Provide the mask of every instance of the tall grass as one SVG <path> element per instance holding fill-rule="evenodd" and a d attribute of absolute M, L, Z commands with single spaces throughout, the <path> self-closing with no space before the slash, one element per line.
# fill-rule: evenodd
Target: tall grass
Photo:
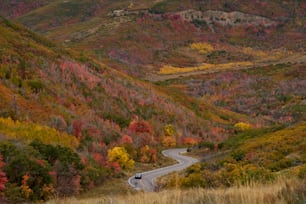
<path fill-rule="evenodd" d="M 305 192 L 306 180 L 303 181 L 293 180 L 288 181 L 280 180 L 270 185 L 250 184 L 246 186 L 214 189 L 203 189 L 199 188 L 184 190 L 179 189 L 148 193 L 140 192 L 136 194 L 123 196 L 124 195 L 116 196 L 103 196 L 98 198 L 80 199 L 75 198 L 57 199 L 47 202 L 49 204 L 145 204 L 197 204 L 201 203 L 210 204 L 268 204 L 276 203 L 278 204 L 293 203 L 301 203 L 306 202 Z"/>

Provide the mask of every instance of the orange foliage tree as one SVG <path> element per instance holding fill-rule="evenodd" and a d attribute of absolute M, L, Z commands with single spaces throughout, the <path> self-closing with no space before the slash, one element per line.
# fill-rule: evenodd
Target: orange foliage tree
<path fill-rule="evenodd" d="M 162 142 L 163 146 L 168 147 L 174 147 L 176 144 L 176 139 L 173 137 L 169 136 L 165 136 L 162 140 Z"/>
<path fill-rule="evenodd" d="M 30 177 L 27 173 L 26 176 L 25 174 L 22 178 L 22 184 L 20 190 L 21 188 L 21 192 L 24 197 L 28 199 L 33 193 L 33 190 L 29 187 L 28 182 L 28 181 Z"/>
<path fill-rule="evenodd" d="M 195 138 L 189 137 L 186 137 L 182 138 L 182 144 L 186 145 L 190 145 L 193 146 L 197 144 L 198 142 Z"/>
<path fill-rule="evenodd" d="M 143 147 L 140 150 L 140 161 L 144 163 L 156 162 L 157 160 L 157 153 L 156 149 L 152 148 L 151 148 L 147 145 Z"/>

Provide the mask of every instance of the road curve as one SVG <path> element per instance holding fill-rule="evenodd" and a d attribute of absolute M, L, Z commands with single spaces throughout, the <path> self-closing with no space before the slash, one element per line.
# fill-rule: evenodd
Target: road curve
<path fill-rule="evenodd" d="M 179 149 L 171 149 L 162 151 L 162 154 L 167 157 L 169 157 L 177 161 L 178 163 L 174 165 L 169 166 L 153 170 L 144 172 L 142 174 L 142 179 L 135 179 L 134 176 L 130 177 L 128 180 L 129 185 L 138 190 L 143 190 L 147 192 L 151 192 L 155 190 L 155 186 L 154 182 L 156 178 L 160 177 L 175 171 L 179 171 L 184 169 L 192 165 L 193 164 L 198 162 L 198 160 L 194 158 L 182 155 L 179 153 L 186 152 L 186 148 L 181 148 Z"/>

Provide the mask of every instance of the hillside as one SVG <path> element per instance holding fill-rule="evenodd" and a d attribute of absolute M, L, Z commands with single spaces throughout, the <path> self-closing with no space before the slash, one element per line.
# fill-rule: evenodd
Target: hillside
<path fill-rule="evenodd" d="M 41 1 L 29 0 L 20 1 L 12 0 L 4 0 L 0 2 L 1 14 L 11 18 L 16 18 L 34 10 L 51 2 L 50 0 L 39 0 Z"/>
<path fill-rule="evenodd" d="M 27 119 L 49 125 L 52 123 L 50 116 L 61 117 L 69 124 L 74 120 L 82 119 L 92 121 L 96 121 L 95 117 L 105 118 L 118 125 L 122 128 L 127 127 L 132 120 L 136 118 L 142 119 L 155 122 L 154 130 L 158 131 L 160 126 L 163 122 L 168 123 L 173 122 L 178 123 L 177 127 L 184 127 L 181 119 L 185 118 L 199 120 L 188 109 L 180 107 L 165 95 L 155 90 L 154 86 L 138 81 L 113 70 L 100 63 L 90 59 L 71 51 L 67 51 L 55 45 L 48 40 L 33 33 L 19 26 L 2 19 L 1 22 L 1 42 L 2 46 L 1 55 L 1 98 L 2 116 L 6 115 L 16 119 L 23 120 Z M 182 115 L 174 120 L 172 114 Z M 117 115 L 112 118 L 112 114 Z M 159 104 L 154 103 L 157 100 Z"/>
<path fill-rule="evenodd" d="M 122 1 L 118 2 L 106 1 L 55 1 L 26 14 L 16 19 L 32 29 L 60 42 L 66 47 L 81 51 L 85 55 L 89 55 L 101 62 L 111 67 L 128 74 L 146 80 L 156 82 L 157 85 L 164 84 L 161 89 L 185 106 L 205 118 L 223 123 L 222 118 L 233 117 L 237 121 L 240 116 L 236 117 L 231 113 L 225 113 L 224 109 L 255 117 L 260 125 L 267 124 L 267 121 L 284 123 L 288 120 L 297 121 L 303 116 L 304 75 L 294 76 L 285 76 L 292 72 L 303 72 L 303 67 L 306 62 L 304 47 L 305 43 L 303 2 L 281 1 L 267 1 L 250 5 L 245 1 L 208 1 L 184 1 Z M 267 91 L 263 90 L 268 86 L 254 87 L 249 87 L 261 80 L 267 83 L 273 78 L 274 83 Z M 207 81 L 206 74 L 213 78 L 215 72 L 220 73 L 217 77 L 221 84 L 212 85 L 216 80 Z M 252 71 L 245 75 L 243 69 L 253 69 L 265 72 L 259 75 Z M 229 83 L 236 83 L 236 79 L 240 85 L 232 87 L 222 87 Z M 238 70 L 232 77 L 225 71 Z M 246 82 L 237 78 L 242 76 L 251 80 Z M 300 87 L 299 93 L 292 92 L 295 86 Z M 176 79 L 186 82 L 177 84 Z M 276 71 L 266 73 L 270 68 Z M 209 86 L 213 90 L 208 90 L 204 86 Z M 265 74 L 274 75 L 267 78 Z M 188 90 L 182 92 L 181 87 Z M 53 18 L 55 11 L 57 18 Z M 217 109 L 222 107 L 221 112 Z M 228 77 L 233 78 L 223 80 Z M 298 119 L 289 119 L 293 117 Z"/>
<path fill-rule="evenodd" d="M 8 198 L 16 201 L 26 199 L 47 199 L 56 192 L 63 195 L 77 194 L 96 185 L 100 185 L 106 178 L 123 175 L 133 169 L 134 161 L 159 165 L 159 154 L 156 150 L 163 146 L 170 146 L 186 142 L 190 140 L 194 141 L 207 140 L 214 141 L 218 139 L 214 130 L 217 126 L 229 135 L 231 127 L 239 120 L 235 119 L 230 123 L 206 118 L 195 114 L 192 109 L 187 108 L 179 104 L 152 85 L 140 81 L 118 72 L 95 60 L 87 57 L 72 50 L 65 49 L 38 35 L 24 28 L 5 19 L 1 18 L 0 25 L 0 42 L 1 46 L 0 55 L 0 151 L 5 164 L 4 168 L 8 181 L 5 193 Z M 131 159 L 127 160 L 117 160 L 115 154 L 125 154 Z M 225 115 L 221 110 L 215 110 L 213 116 L 218 119 L 218 114 Z M 14 165 L 19 165 L 21 160 L 25 163 L 18 168 Z M 35 176 L 39 168 L 43 173 Z M 56 180 L 52 179 L 52 175 L 57 175 Z M 19 172 L 11 171 L 14 167 Z M 42 183 L 37 183 L 42 178 Z"/>
<path fill-rule="evenodd" d="M 264 184 L 268 186 L 280 179 L 291 180 L 288 178 L 300 178 L 303 185 L 298 188 L 305 186 L 305 155 L 305 147 L 306 143 L 305 138 L 305 122 L 286 128 L 282 127 L 277 127 L 266 129 L 259 129 L 237 130 L 236 136 L 234 135 L 221 146 L 218 147 L 228 152 L 221 157 L 212 159 L 205 159 L 201 162 L 190 167 L 185 171 L 178 174 L 168 175 L 159 181 L 161 187 L 184 188 L 198 187 L 207 188 L 227 188 L 231 186 L 242 186 L 242 189 L 247 188 L 246 186 L 258 183 Z M 194 148 L 193 153 L 203 157 L 208 154 L 214 154 L 208 150 L 207 145 L 203 143 Z M 294 203 L 301 203 L 305 202 L 306 191 L 301 189 L 297 191 L 292 190 L 296 195 Z M 292 189 L 298 186 L 294 184 L 286 184 Z M 257 189 L 254 185 L 252 188 Z"/>
<path fill-rule="evenodd" d="M 217 107 L 252 117 L 260 125 L 265 119 L 268 123 L 291 124 L 301 121 L 305 121 L 305 101 L 304 103 L 306 81 L 305 80 L 305 63 L 301 63 L 296 65 L 282 64 L 259 67 L 253 69 L 230 71 L 225 70 L 219 73 L 201 74 L 183 77 L 176 79 L 168 80 L 161 82 L 157 82 L 160 86 L 169 91 L 167 92 L 170 96 L 180 92 L 181 97 L 186 96 L 194 98 L 201 103 L 211 104 Z"/>
<path fill-rule="evenodd" d="M 232 2 L 220 0 L 206 2 L 185 0 L 187 1 L 124 1 L 117 2 L 109 1 L 57 1 L 51 2 L 21 16 L 17 20 L 30 28 L 58 41 L 68 47 L 72 47 L 92 56 L 114 68 L 132 75 L 149 80 L 154 80 L 160 75 L 159 71 L 165 66 L 172 66 L 180 68 L 189 67 L 197 67 L 204 63 L 216 64 L 248 62 L 252 66 L 256 66 L 260 62 L 267 62 L 271 64 L 285 56 L 293 56 L 303 51 L 305 42 L 305 14 L 305 3 L 301 1 L 268 1 L 252 3 L 245 1 L 238 1 Z M 198 53 L 195 49 L 190 49 L 193 43 L 205 42 L 214 48 L 212 50 Z M 255 52 L 244 52 L 244 48 L 248 49 L 253 48 Z M 263 52 L 265 56 L 258 56 Z M 290 63 L 296 63 L 293 59 Z"/>

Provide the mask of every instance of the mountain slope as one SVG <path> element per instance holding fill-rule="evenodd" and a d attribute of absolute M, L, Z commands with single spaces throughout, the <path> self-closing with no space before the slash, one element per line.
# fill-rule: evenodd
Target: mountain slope
<path fill-rule="evenodd" d="M 117 2 L 109 1 L 54 1 L 17 19 L 27 26 L 75 49 L 81 50 L 108 64 L 112 67 L 132 75 L 149 80 L 154 79 L 163 66 L 168 65 L 180 68 L 186 67 L 195 67 L 205 63 L 219 64 L 221 58 L 233 63 L 248 61 L 258 63 L 252 54 L 241 52 L 241 49 L 251 47 L 259 52 L 271 51 L 273 56 L 279 51 L 274 48 L 289 49 L 295 52 L 299 52 L 303 49 L 305 40 L 303 35 L 305 31 L 304 24 L 305 20 L 304 13 L 305 3 L 298 1 L 268 1 L 252 3 L 245 1 L 238 1 L 232 2 L 220 0 L 206 2 L 185 0 L 185 1 L 124 1 Z M 205 53 L 198 53 L 190 49 L 191 43 L 207 42 L 215 49 L 211 52 Z M 293 54 L 281 51 L 283 57 Z M 263 61 L 270 61 L 270 58 L 264 57 Z M 281 56 L 275 56 L 279 61 Z M 234 49 L 237 45 L 240 49 Z"/>
<path fill-rule="evenodd" d="M 6 191 L 6 197 L 12 200 L 24 199 L 29 200 L 47 199 L 56 192 L 62 195 L 78 194 L 83 189 L 88 189 L 95 185 L 101 185 L 105 179 L 111 176 L 119 176 L 133 167 L 134 161 L 158 164 L 159 156 L 156 149 L 160 148 L 165 137 L 172 139 L 170 145 L 181 144 L 186 137 L 194 141 L 205 140 L 215 141 L 219 139 L 213 129 L 217 126 L 229 134 L 232 126 L 237 120 L 225 123 L 208 119 L 197 115 L 191 110 L 175 102 L 153 85 L 137 80 L 112 69 L 97 61 L 71 50 L 65 49 L 30 31 L 1 17 L 0 22 L 0 152 L 5 163 L 4 167 L 8 180 Z M 116 155 L 118 149 L 128 158 L 131 165 L 127 166 L 124 159 L 116 161 L 116 157 L 111 157 L 111 152 Z M 165 127 L 170 127 L 173 132 L 169 136 Z M 22 194 L 13 194 L 14 189 Z"/>
<path fill-rule="evenodd" d="M 4 0 L 0 2 L 0 9 L 1 7 L 0 13 L 5 16 L 12 18 L 15 18 L 23 15 L 29 12 L 47 4 L 52 1 L 48 0 L 42 0 L 38 1 L 32 0 L 18 1 Z"/>
<path fill-rule="evenodd" d="M 191 112 L 184 108 L 178 106 L 165 96 L 155 90 L 147 84 L 135 80 L 129 77 L 123 75 L 89 59 L 74 53 L 65 51 L 33 33 L 2 19 L 1 24 L 1 42 L 2 46 L 1 55 L 1 73 L 2 81 L 1 86 L 2 108 L 8 108 L 7 112 L 14 111 L 18 119 L 26 119 L 27 117 L 34 121 L 40 121 L 50 125 L 50 114 L 58 115 L 62 112 L 65 119 L 70 121 L 74 118 L 82 118 L 86 120 L 94 121 L 94 117 L 108 117 L 112 120 L 112 114 L 127 121 L 131 121 L 135 115 L 146 120 L 170 122 L 173 122 L 172 114 L 181 116 L 175 117 L 178 124 L 184 126 L 185 118 L 191 121 L 196 118 Z M 29 111 L 27 106 L 31 106 L 33 111 Z M 42 113 L 48 110 L 48 115 Z M 160 104 L 155 104 L 156 100 Z M 11 103 L 11 107 L 6 105 Z M 84 64 L 80 61 L 86 61 Z M 127 125 L 122 124 L 123 127 Z M 155 124 L 159 126 L 162 124 Z"/>

